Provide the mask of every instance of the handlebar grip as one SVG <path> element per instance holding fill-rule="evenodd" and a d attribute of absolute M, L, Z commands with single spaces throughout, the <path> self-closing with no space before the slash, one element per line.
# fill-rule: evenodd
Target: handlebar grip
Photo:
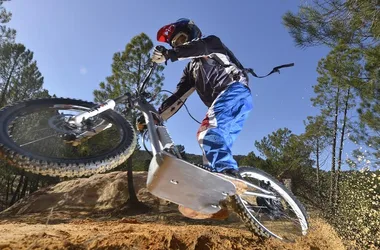
<path fill-rule="evenodd" d="M 283 67 L 290 67 L 294 66 L 294 63 L 289 63 L 291 64 L 285 64 L 281 66 Z"/>
<path fill-rule="evenodd" d="M 161 52 L 165 52 L 167 50 L 164 46 L 160 45 L 156 46 L 156 49 Z"/>

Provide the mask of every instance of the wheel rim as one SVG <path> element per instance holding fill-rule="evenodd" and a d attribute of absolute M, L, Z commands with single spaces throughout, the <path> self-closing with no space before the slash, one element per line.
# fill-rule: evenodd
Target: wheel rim
<path fill-rule="evenodd" d="M 81 128 L 70 129 L 67 122 L 65 128 L 65 120 L 72 116 L 89 109 L 89 107 L 55 103 L 46 104 L 32 105 L 12 115 L 5 124 L 8 136 L 15 148 L 24 154 L 38 160 L 53 161 L 59 159 L 68 162 L 74 162 L 80 159 L 94 160 L 99 157 L 109 154 L 117 149 L 119 145 L 125 136 L 123 131 L 118 124 L 108 115 L 102 114 L 89 120 L 93 123 Z M 69 133 L 86 135 L 82 139 L 72 143 L 64 133 Z M 108 128 L 102 131 L 107 125 Z"/>
<path fill-rule="evenodd" d="M 241 176 L 247 181 L 260 187 L 260 182 L 264 181 L 270 185 L 268 189 L 275 196 L 280 199 L 277 201 L 270 199 L 265 199 L 251 195 L 242 195 L 238 197 L 239 200 L 251 217 L 265 230 L 271 235 L 279 239 L 292 242 L 297 238 L 306 234 L 308 229 L 308 223 L 301 209 L 291 197 L 279 186 L 268 178 L 255 172 L 240 172 Z"/>

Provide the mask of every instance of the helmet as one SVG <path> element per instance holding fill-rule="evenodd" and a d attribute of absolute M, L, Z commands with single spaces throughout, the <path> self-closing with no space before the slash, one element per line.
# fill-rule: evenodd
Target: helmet
<path fill-rule="evenodd" d="M 176 22 L 163 26 L 157 33 L 157 40 L 161 42 L 165 42 L 174 47 L 190 41 L 194 39 L 199 38 L 202 36 L 200 29 L 196 26 L 194 22 L 186 18 L 180 18 Z"/>

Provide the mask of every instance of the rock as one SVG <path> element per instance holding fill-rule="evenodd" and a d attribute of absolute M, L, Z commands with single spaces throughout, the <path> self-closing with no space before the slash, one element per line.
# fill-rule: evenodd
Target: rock
<path fill-rule="evenodd" d="M 86 178 L 80 178 L 62 182 L 52 186 L 39 190 L 19 201 L 1 213 L 6 214 L 18 215 L 22 214 L 46 212 L 53 210 L 56 211 L 62 210 L 67 211 L 87 211 L 96 212 L 114 209 L 118 208 L 125 204 L 129 198 L 128 188 L 127 173 L 118 171 L 105 174 L 99 174 Z M 134 184 L 136 193 L 146 185 L 146 172 L 134 172 Z"/>

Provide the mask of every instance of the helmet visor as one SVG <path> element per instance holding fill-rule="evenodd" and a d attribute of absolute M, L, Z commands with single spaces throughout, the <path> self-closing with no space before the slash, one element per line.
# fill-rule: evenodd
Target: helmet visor
<path fill-rule="evenodd" d="M 171 24 L 170 24 L 161 28 L 157 33 L 157 40 L 161 42 L 169 42 L 171 37 L 172 36 L 175 29 L 175 25 Z"/>
<path fill-rule="evenodd" d="M 187 34 L 183 32 L 179 32 L 172 40 L 171 43 L 172 47 L 176 47 L 181 45 L 188 41 L 188 36 Z"/>

